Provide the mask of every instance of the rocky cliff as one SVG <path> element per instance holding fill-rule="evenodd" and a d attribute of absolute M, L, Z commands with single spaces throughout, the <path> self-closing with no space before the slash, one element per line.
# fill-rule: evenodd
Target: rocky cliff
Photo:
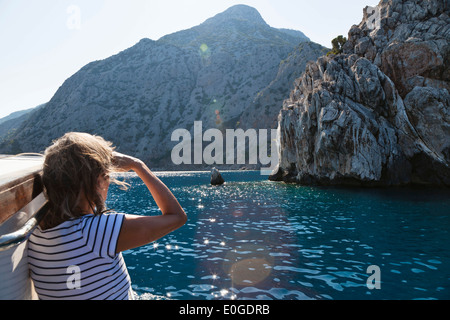
<path fill-rule="evenodd" d="M 53 140 L 68 131 L 81 131 L 98 134 L 114 142 L 120 151 L 139 157 L 155 167 L 170 169 L 171 151 L 175 143 L 171 141 L 171 134 L 176 129 L 192 130 L 195 121 L 203 121 L 203 129 L 216 128 L 223 130 L 228 128 L 251 127 L 256 114 L 265 114 L 266 123 L 275 126 L 280 107 L 290 90 L 288 85 L 277 89 L 262 110 L 255 106 L 255 100 L 260 92 L 270 87 L 282 66 L 281 62 L 301 45 L 307 53 L 302 58 L 314 60 L 323 53 L 323 48 L 313 43 L 300 31 L 271 28 L 255 9 L 244 5 L 237 5 L 195 27 L 166 36 L 156 41 L 144 39 L 132 47 L 105 60 L 92 62 L 68 79 L 64 83 L 45 107 L 29 116 L 20 126 L 8 134 L 8 138 L 0 145 L 0 153 L 38 152 L 44 150 Z M 298 61 L 298 68 L 303 68 L 307 61 Z M 252 118 L 245 117 L 245 110 L 251 110 Z"/>
<path fill-rule="evenodd" d="M 295 87 L 286 101 L 279 116 L 279 125 L 281 145 L 279 167 L 270 179 L 309 184 L 329 185 L 342 184 L 378 186 L 417 184 L 450 185 L 450 81 L 450 35 L 449 0 L 414 1 L 410 0 L 382 0 L 376 8 L 365 8 L 362 23 L 351 27 L 343 54 L 321 58 L 307 65 L 305 72 L 295 83 Z"/>

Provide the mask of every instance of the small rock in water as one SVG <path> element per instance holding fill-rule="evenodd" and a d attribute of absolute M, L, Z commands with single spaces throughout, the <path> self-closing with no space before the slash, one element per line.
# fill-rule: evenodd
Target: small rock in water
<path fill-rule="evenodd" d="M 218 169 L 214 168 L 213 167 L 211 174 L 211 184 L 214 185 L 220 185 L 224 184 L 225 181 L 221 175 Z"/>

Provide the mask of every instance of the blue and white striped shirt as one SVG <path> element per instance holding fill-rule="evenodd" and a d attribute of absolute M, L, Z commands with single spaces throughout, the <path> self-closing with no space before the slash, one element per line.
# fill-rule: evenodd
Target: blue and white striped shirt
<path fill-rule="evenodd" d="M 124 300 L 132 298 L 131 281 L 122 254 L 116 254 L 116 246 L 124 218 L 124 214 L 104 214 L 99 216 L 89 215 L 67 221 L 54 228 L 42 230 L 38 227 L 29 238 L 28 245 L 28 261 L 34 286 L 39 298 L 43 300 L 52 299 L 81 300 Z"/>

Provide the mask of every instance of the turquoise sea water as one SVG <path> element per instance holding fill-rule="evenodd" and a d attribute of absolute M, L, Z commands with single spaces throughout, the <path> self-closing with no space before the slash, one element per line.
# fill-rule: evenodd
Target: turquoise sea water
<path fill-rule="evenodd" d="M 375 189 L 308 187 L 271 182 L 257 171 L 229 171 L 221 173 L 227 182 L 219 187 L 210 186 L 210 172 L 171 172 L 157 174 L 176 196 L 190 218 L 185 226 L 155 243 L 124 253 L 134 290 L 143 297 L 149 294 L 178 300 L 247 299 L 279 300 L 320 299 L 450 299 L 450 194 L 449 190 L 415 188 Z M 119 212 L 146 215 L 160 214 L 141 179 L 131 176 L 126 179 L 132 186 L 126 193 L 111 185 L 107 206 Z M 368 268 L 373 265 L 379 267 L 380 282 L 373 282 Z M 370 290 L 367 285 L 368 279 L 370 284 L 377 284 L 381 288 Z"/>

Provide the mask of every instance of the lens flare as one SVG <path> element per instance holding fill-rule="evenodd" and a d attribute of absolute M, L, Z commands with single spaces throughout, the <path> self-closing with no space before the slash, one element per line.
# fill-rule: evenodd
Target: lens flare
<path fill-rule="evenodd" d="M 233 216 L 237 218 L 238 217 L 240 217 L 244 215 L 244 214 L 243 210 L 239 209 L 237 209 L 233 211 L 232 214 Z"/>
<path fill-rule="evenodd" d="M 251 286 L 263 281 L 269 276 L 271 272 L 271 268 L 265 268 L 269 263 L 266 259 L 262 258 L 251 258 L 249 259 L 241 260 L 232 265 L 230 271 L 230 275 L 232 280 L 235 285 L 247 286 Z"/>
<path fill-rule="evenodd" d="M 207 45 L 203 43 L 200 47 L 200 51 L 203 53 L 206 53 L 208 50 L 209 49 Z"/>
<path fill-rule="evenodd" d="M 223 269 L 230 277 L 234 285 L 245 286 L 252 286 L 263 281 L 269 277 L 273 269 L 274 260 L 265 247 L 257 245 L 246 244 L 239 247 L 232 251 L 228 252 L 224 260 Z"/>

